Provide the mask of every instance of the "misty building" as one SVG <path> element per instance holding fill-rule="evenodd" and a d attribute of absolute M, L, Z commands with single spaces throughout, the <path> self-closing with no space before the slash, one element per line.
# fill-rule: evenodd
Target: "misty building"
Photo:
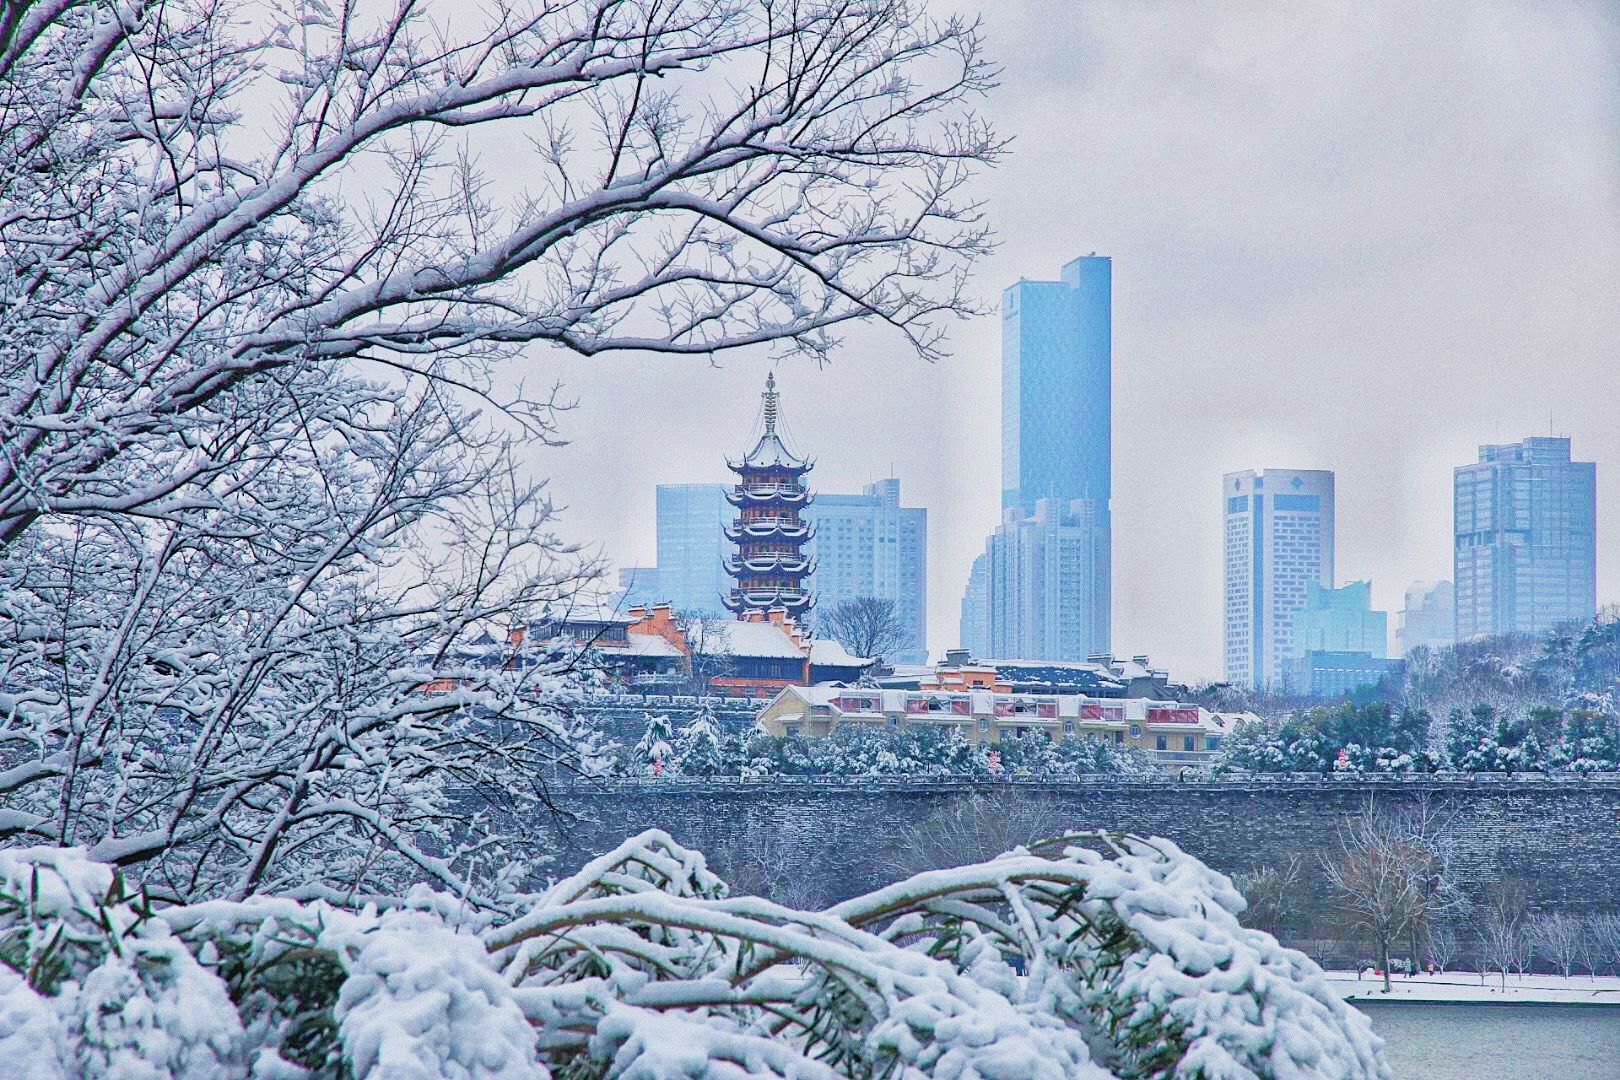
<path fill-rule="evenodd" d="M 1109 650 L 1111 550 L 1111 259 L 1092 255 L 1069 261 L 1056 281 L 1022 280 L 1004 291 L 1002 305 L 1002 503 L 1005 519 L 987 551 L 994 601 L 989 607 L 990 633 L 995 655 L 1008 658 L 1072 658 Z M 1032 563 L 1027 577 L 1007 576 L 1008 558 L 996 559 L 996 549 L 1045 550 L 1046 537 L 1064 536 L 1054 544 L 1071 553 L 1064 568 Z M 1034 599 L 1023 590 L 1061 581 L 1069 593 Z M 1060 612 L 1072 612 L 1080 622 L 1060 630 L 1048 622 Z M 1004 643 L 1016 641 L 1024 651 L 1002 651 Z M 1071 567 L 1084 565 L 1084 577 L 1073 577 Z M 1005 582 L 1021 581 L 1011 593 Z M 1075 652 L 1068 642 L 1084 641 Z"/>
<path fill-rule="evenodd" d="M 658 586 L 658 575 L 656 567 L 621 567 L 618 572 L 619 593 L 617 603 L 620 611 L 636 605 L 647 606 L 660 602 L 662 598 Z"/>
<path fill-rule="evenodd" d="M 656 491 L 657 601 L 669 603 L 674 611 L 699 613 L 720 618 L 726 614 L 722 599 L 729 594 L 733 584 L 726 570 L 726 560 L 732 549 L 723 531 L 733 512 L 727 501 L 728 486 L 723 484 L 658 485 Z"/>
<path fill-rule="evenodd" d="M 1307 582 L 1304 605 L 1293 615 L 1291 655 L 1298 656 L 1310 651 L 1363 652 L 1374 658 L 1386 658 L 1388 646 L 1388 614 L 1371 608 L 1370 581 L 1353 582 L 1337 588 L 1326 588 L 1313 581 Z"/>
<path fill-rule="evenodd" d="M 927 509 L 901 506 L 900 481 L 891 477 L 865 486 L 861 495 L 818 493 L 801 515 L 815 527 L 810 545 L 815 567 L 807 586 L 815 601 L 817 613 L 824 619 L 842 602 L 866 596 L 893 601 L 905 635 L 901 646 L 888 660 L 904 663 L 926 664 Z"/>
<path fill-rule="evenodd" d="M 1006 508 L 1002 525 L 988 538 L 985 556 L 985 605 L 989 626 L 987 648 L 974 651 L 1001 659 L 1075 661 L 1109 651 L 1108 528 L 1098 520 L 1095 500 L 1073 499 L 1065 506 L 1051 499 L 1038 499 L 1032 513 L 1024 516 L 1017 508 Z"/>
<path fill-rule="evenodd" d="M 1453 584 L 1450 580 L 1413 582 L 1405 592 L 1404 609 L 1400 612 L 1397 631 L 1398 653 L 1403 657 L 1420 645 L 1433 649 L 1450 646 L 1454 641 L 1455 619 Z"/>
<path fill-rule="evenodd" d="M 1515 444 L 1480 446 L 1479 462 L 1454 469 L 1454 589 L 1456 641 L 1514 633 L 1540 634 L 1562 623 L 1591 620 L 1596 614 L 1596 550 L 1595 463 L 1572 461 L 1569 438 L 1532 437 Z"/>
<path fill-rule="evenodd" d="M 1293 635 L 1294 615 L 1305 606 L 1311 585 L 1331 591 L 1334 579 L 1334 475 L 1330 470 L 1271 470 L 1229 473 L 1223 477 L 1224 539 L 1223 609 L 1225 677 L 1229 683 L 1260 688 L 1282 686 L 1285 662 L 1296 654 Z"/>
<path fill-rule="evenodd" d="M 976 659 L 990 657 L 989 571 L 987 554 L 979 554 L 973 561 L 961 604 L 958 645 Z"/>

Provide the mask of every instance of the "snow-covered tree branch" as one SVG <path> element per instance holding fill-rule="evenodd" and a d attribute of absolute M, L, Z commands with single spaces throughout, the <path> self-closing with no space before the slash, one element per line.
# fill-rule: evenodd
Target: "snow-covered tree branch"
<path fill-rule="evenodd" d="M 824 911 L 803 911 L 731 892 L 696 853 L 654 829 L 631 839 L 502 918 L 470 911 L 454 897 L 420 890 L 384 909 L 344 910 L 277 897 L 155 908 L 107 868 L 54 848 L 0 854 L 0 996 L 30 1076 L 97 1074 L 105 1056 L 154 1072 L 186 1062 L 210 1075 L 524 1077 L 717 1077 L 1095 1080 L 1194 1077 L 1246 1080 L 1276 1076 L 1377 1080 L 1390 1074 L 1368 1020 L 1336 996 L 1311 960 L 1236 922 L 1242 902 L 1228 881 L 1164 840 L 1077 834 L 973 865 L 926 872 Z"/>
<path fill-rule="evenodd" d="M 965 184 L 1000 146 L 969 106 L 991 81 L 974 24 L 930 18 L 906 0 L 517 0 L 436 10 L 408 0 L 223 4 L 213 0 L 41 0 L 8 5 L 0 29 L 0 259 L 7 320 L 0 342 L 0 544 L 13 542 L 41 513 L 117 509 L 162 513 L 229 462 L 240 445 L 232 394 L 288 367 L 364 358 L 379 370 L 489 391 L 487 362 L 526 342 L 545 342 L 588 355 L 630 349 L 700 355 L 771 342 L 825 357 L 848 321 L 882 320 L 926 357 L 940 352 L 944 318 L 969 310 L 963 274 L 989 240 Z M 154 455 L 166 459 L 159 476 L 138 467 Z"/>

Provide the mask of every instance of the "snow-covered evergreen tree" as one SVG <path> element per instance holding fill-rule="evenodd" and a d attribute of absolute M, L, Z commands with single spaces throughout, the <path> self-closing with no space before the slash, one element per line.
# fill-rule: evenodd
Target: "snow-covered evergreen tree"
<path fill-rule="evenodd" d="M 690 722 L 680 730 L 674 757 L 679 771 L 686 775 L 709 777 L 723 774 L 727 761 L 722 746 L 722 734 L 711 703 L 705 698 Z"/>
<path fill-rule="evenodd" d="M 669 771 L 675 763 L 672 726 L 668 716 L 663 714 L 653 714 L 648 717 L 644 733 L 634 749 L 633 758 L 643 773 L 657 773 Z"/>

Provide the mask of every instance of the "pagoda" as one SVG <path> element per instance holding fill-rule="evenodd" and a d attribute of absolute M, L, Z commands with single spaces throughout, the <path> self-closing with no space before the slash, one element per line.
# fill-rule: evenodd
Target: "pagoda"
<path fill-rule="evenodd" d="M 741 461 L 726 461 L 739 480 L 726 497 L 739 513 L 725 529 L 726 538 L 737 545 L 737 553 L 727 560 L 726 571 L 737 581 L 724 605 L 743 619 L 751 612 L 780 608 L 796 619 L 809 609 L 813 602 L 803 580 L 813 571 L 813 565 L 802 549 L 813 530 L 800 516 L 812 498 L 804 484 L 812 463 L 791 451 L 777 430 L 778 398 L 773 373 L 767 379 L 764 394 L 764 431 L 753 448 Z"/>

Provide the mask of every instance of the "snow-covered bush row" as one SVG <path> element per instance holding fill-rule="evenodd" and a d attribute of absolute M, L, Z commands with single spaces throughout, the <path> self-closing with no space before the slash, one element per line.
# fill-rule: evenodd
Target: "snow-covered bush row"
<path fill-rule="evenodd" d="M 155 906 L 111 869 L 70 848 L 0 851 L 0 1058 L 11 1072 L 37 1078 L 424 1080 L 428 1078 L 744 1078 L 934 1077 L 940 1080 L 1073 1080 L 1127 1078 L 1389 1077 L 1367 1020 L 1336 997 L 1310 960 L 1236 921 L 1243 902 L 1227 880 L 1166 841 L 1079 834 L 960 868 L 923 873 L 824 911 L 798 911 L 751 896 L 732 896 L 702 858 L 655 829 L 629 840 L 499 921 L 425 889 L 358 909 L 269 897 Z"/>
<path fill-rule="evenodd" d="M 1268 772 L 1525 772 L 1529 771 L 1612 772 L 1620 767 L 1620 723 L 1613 714 L 1584 709 L 1535 708 L 1521 714 L 1487 705 L 1453 710 L 1438 733 L 1426 711 L 1409 708 L 1396 712 L 1386 703 L 1313 709 L 1276 724 L 1250 722 L 1239 727 L 1226 741 L 1217 769 Z"/>
<path fill-rule="evenodd" d="M 775 738 L 760 732 L 723 733 L 708 707 L 677 731 L 665 715 L 650 716 L 643 736 L 634 747 L 623 746 L 582 725 L 574 734 L 586 770 L 600 776 L 664 776 L 757 778 L 775 776 L 884 777 L 976 776 L 985 779 L 1060 779 L 1100 773 L 1147 776 L 1162 771 L 1150 755 L 1135 748 L 1109 745 L 1075 737 L 1054 742 L 1037 735 L 990 744 L 974 743 L 957 733 L 928 728 L 872 729 L 851 725 L 819 738 Z"/>

